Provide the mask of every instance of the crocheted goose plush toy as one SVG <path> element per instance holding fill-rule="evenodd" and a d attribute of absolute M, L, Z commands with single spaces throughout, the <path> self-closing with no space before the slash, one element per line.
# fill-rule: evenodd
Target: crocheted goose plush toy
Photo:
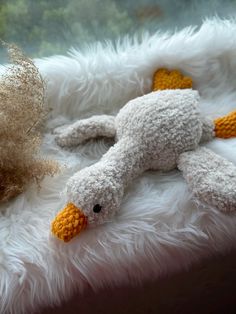
<path fill-rule="evenodd" d="M 209 141 L 216 136 L 225 137 L 236 136 L 236 112 L 214 121 L 201 115 L 198 104 L 199 100 L 199 93 L 191 89 L 174 89 L 170 90 L 155 91 L 130 101 L 122 108 L 116 117 L 106 115 L 94 116 L 84 120 L 80 120 L 68 127 L 57 136 L 56 141 L 60 146 L 69 147 L 78 145 L 91 138 L 95 138 L 99 136 L 114 137 L 116 142 L 101 159 L 100 161 L 91 166 L 87 167 L 76 173 L 70 178 L 66 185 L 67 205 L 64 210 L 60 212 L 52 223 L 52 232 L 59 238 L 66 242 L 78 234 L 87 226 L 95 226 L 110 220 L 119 209 L 125 189 L 133 179 L 149 169 L 167 171 L 177 168 L 182 171 L 191 191 L 200 201 L 223 211 L 232 211 L 236 209 L 236 168 L 232 163 L 217 155 L 210 150 L 199 145 L 205 141 Z"/>

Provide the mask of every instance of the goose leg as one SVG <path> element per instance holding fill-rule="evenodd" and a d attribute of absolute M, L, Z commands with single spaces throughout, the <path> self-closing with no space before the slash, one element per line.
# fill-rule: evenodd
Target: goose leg
<path fill-rule="evenodd" d="M 110 138 L 115 137 L 115 119 L 113 116 L 105 115 L 95 115 L 90 118 L 86 119 L 79 120 L 65 128 L 59 130 L 59 134 L 56 135 L 55 139 L 58 145 L 64 147 L 69 147 L 76 146 L 90 139 L 100 137 L 108 137 Z"/>
<path fill-rule="evenodd" d="M 178 162 L 178 167 L 183 173 L 183 175 L 187 182 L 191 191 L 201 201 L 222 211 L 231 211 L 236 210 L 236 166 L 232 163 L 208 149 L 204 148 L 199 148 L 195 151 L 185 152 L 180 155 Z"/>

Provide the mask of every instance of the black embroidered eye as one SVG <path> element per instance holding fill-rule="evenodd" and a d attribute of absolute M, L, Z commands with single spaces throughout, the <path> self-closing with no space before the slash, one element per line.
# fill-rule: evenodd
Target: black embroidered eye
<path fill-rule="evenodd" d="M 97 204 L 93 207 L 93 212 L 95 213 L 99 213 L 101 211 L 102 207 L 101 205 Z"/>

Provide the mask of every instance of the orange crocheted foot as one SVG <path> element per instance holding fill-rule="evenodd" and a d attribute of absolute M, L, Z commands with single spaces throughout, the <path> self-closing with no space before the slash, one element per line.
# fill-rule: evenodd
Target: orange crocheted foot
<path fill-rule="evenodd" d="M 66 242 L 70 241 L 70 240 L 81 232 L 87 225 L 87 219 L 80 209 L 75 206 L 74 204 L 70 203 L 61 211 L 60 211 L 52 223 L 51 228 L 52 233 L 60 239 Z"/>
<path fill-rule="evenodd" d="M 236 137 L 236 111 L 233 111 L 227 115 L 216 119 L 214 120 L 215 126 L 215 136 L 221 138 L 227 138 Z"/>
<path fill-rule="evenodd" d="M 192 81 L 191 77 L 183 76 L 180 71 L 176 70 L 168 71 L 170 70 L 164 69 L 159 69 L 154 73 L 152 90 L 155 91 L 159 90 L 172 89 L 185 89 L 192 88 Z"/>

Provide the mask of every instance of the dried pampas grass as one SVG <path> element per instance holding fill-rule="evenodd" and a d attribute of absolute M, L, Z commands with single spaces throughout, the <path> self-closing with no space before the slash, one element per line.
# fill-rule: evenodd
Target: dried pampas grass
<path fill-rule="evenodd" d="M 45 85 L 43 80 L 32 60 L 26 57 L 16 45 L 2 44 L 7 48 L 9 57 L 12 64 L 7 69 L 0 79 L 0 201 L 6 201 L 22 192 L 29 183 L 36 182 L 38 185 L 45 175 L 53 175 L 59 170 L 59 166 L 55 161 L 47 160 L 40 155 L 41 137 L 40 129 L 47 114 L 45 103 Z"/>

